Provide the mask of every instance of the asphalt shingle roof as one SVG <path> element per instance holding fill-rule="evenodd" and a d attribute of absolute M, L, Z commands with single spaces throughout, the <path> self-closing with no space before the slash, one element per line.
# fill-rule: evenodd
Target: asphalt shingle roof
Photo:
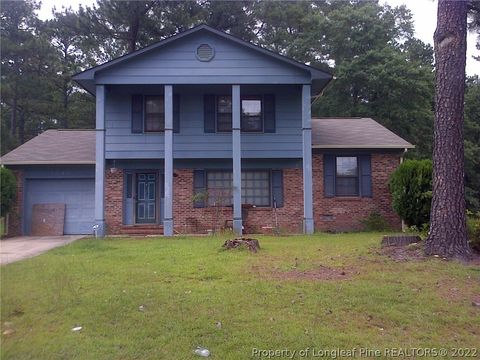
<path fill-rule="evenodd" d="M 314 118 L 312 121 L 312 148 L 331 148 L 359 148 L 372 149 L 413 148 L 414 146 L 386 128 L 371 118 Z"/>
<path fill-rule="evenodd" d="M 0 160 L 2 165 L 23 165 L 46 164 L 95 164 L 95 130 L 47 130 L 3 156 Z"/>
<path fill-rule="evenodd" d="M 48 130 L 1 157 L 0 162 L 4 165 L 66 164 L 95 164 L 95 130 Z M 414 146 L 370 118 L 314 118 L 312 122 L 312 148 L 324 149 L 361 148 L 368 149 L 398 149 L 413 148 Z"/>

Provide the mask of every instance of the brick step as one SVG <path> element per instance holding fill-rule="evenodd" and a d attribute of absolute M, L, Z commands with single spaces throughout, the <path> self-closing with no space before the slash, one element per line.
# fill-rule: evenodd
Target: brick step
<path fill-rule="evenodd" d="M 151 225 L 147 224 L 145 225 L 137 225 L 123 226 L 121 230 L 122 235 L 123 234 L 130 235 L 163 235 L 163 225 Z"/>

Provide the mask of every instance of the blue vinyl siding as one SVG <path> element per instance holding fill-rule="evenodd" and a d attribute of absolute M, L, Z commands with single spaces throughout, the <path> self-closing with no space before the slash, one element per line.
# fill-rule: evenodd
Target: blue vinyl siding
<path fill-rule="evenodd" d="M 242 133 L 241 138 L 242 158 L 302 158 L 301 111 L 301 87 L 297 85 L 246 85 L 241 87 L 241 95 L 275 94 L 276 125 L 275 133 L 267 133 L 255 134 Z M 161 94 L 164 86 L 111 86 L 107 92 L 105 108 L 106 130 L 106 159 L 160 159 L 164 157 L 164 133 L 137 134 L 132 132 L 131 125 L 131 99 L 133 94 Z M 185 86 L 174 86 L 174 93 L 180 95 L 180 132 L 174 134 L 174 158 L 232 158 L 232 133 L 204 133 L 204 94 L 230 94 L 232 86 L 211 86 L 207 85 Z"/>
<path fill-rule="evenodd" d="M 288 64 L 283 63 L 249 48 L 239 45 L 219 36 L 206 31 L 202 31 L 187 37 L 176 41 L 166 46 L 127 61 L 112 68 L 99 71 L 96 75 L 96 84 L 234 84 L 253 84 L 257 83 L 270 84 L 299 84 L 311 82 L 311 74 L 307 71 Z M 197 46 L 206 42 L 215 48 L 215 56 L 211 61 L 203 62 L 198 60 L 195 54 Z"/>

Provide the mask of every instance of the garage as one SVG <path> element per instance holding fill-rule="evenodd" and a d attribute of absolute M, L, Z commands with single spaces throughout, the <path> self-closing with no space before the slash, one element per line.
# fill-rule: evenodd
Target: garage
<path fill-rule="evenodd" d="M 25 213 L 24 217 L 25 221 L 25 233 L 30 235 L 32 231 L 32 210 L 34 204 L 65 204 L 64 234 L 68 235 L 83 234 L 91 234 L 94 223 L 94 178 L 88 179 L 29 179 L 26 181 L 25 204 Z"/>
<path fill-rule="evenodd" d="M 43 236 L 92 234 L 95 221 L 95 144 L 96 134 L 95 130 L 55 130 L 51 129 L 44 132 L 18 147 L 0 158 L 0 163 L 14 172 L 17 182 L 17 198 L 15 206 L 8 217 L 7 236 L 30 235 Z"/>

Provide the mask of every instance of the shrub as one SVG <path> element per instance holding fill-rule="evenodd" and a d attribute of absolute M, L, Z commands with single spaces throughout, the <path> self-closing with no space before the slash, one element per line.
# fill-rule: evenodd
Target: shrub
<path fill-rule="evenodd" d="M 392 175 L 389 182 L 389 188 L 393 198 L 393 208 L 401 218 L 405 221 L 408 226 L 414 226 L 421 228 L 429 221 L 432 193 L 432 164 L 431 160 L 405 160 Z"/>
<path fill-rule="evenodd" d="M 364 218 L 361 222 L 364 227 L 365 232 L 366 231 L 384 231 L 391 230 L 391 228 L 385 218 L 377 211 L 374 211 L 370 213 L 368 217 Z"/>
<path fill-rule="evenodd" d="M 480 252 L 480 213 L 475 214 L 477 215 L 469 214 L 468 213 L 467 222 L 467 227 L 469 243 L 472 249 L 478 252 Z"/>
<path fill-rule="evenodd" d="M 0 167 L 0 216 L 3 217 L 8 213 L 15 199 L 16 195 L 16 179 L 13 173 L 8 169 L 4 167 Z"/>

